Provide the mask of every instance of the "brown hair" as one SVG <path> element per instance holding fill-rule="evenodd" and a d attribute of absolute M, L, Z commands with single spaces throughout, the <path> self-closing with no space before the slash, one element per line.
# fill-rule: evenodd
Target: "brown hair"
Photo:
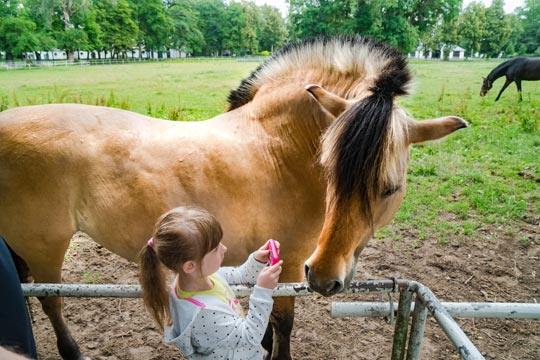
<path fill-rule="evenodd" d="M 206 254 L 218 246 L 223 236 L 222 227 L 215 217 L 202 208 L 192 206 L 176 207 L 162 215 L 157 221 L 153 235 L 153 248 L 145 244 L 139 253 L 139 278 L 143 291 L 143 301 L 145 306 L 159 325 L 163 327 L 165 320 L 170 320 L 170 315 L 168 303 L 169 293 L 169 287 L 166 283 L 166 276 L 162 265 L 176 273 L 186 261 L 193 261 L 200 262 Z"/>

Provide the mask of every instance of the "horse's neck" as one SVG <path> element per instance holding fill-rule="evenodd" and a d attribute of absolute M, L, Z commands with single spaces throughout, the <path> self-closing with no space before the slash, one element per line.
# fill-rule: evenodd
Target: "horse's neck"
<path fill-rule="evenodd" d="M 487 78 L 492 82 L 501 77 L 505 75 L 507 69 L 512 63 L 511 61 L 507 61 L 503 63 L 494 68 L 488 75 Z"/>
<path fill-rule="evenodd" d="M 244 106 L 244 113 L 250 114 L 250 118 L 254 121 L 260 124 L 266 134 L 272 137 L 286 139 L 292 142 L 297 146 L 303 146 L 306 150 L 317 151 L 320 144 L 320 138 L 331 123 L 332 120 L 308 94 L 302 87 L 299 92 L 289 93 L 289 97 L 278 94 L 269 94 L 261 98 L 256 97 L 252 102 Z"/>

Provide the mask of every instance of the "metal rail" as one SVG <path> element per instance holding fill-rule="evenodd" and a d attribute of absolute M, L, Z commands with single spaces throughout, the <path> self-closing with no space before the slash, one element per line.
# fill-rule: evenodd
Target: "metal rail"
<path fill-rule="evenodd" d="M 363 302 L 354 302 L 332 303 L 332 317 L 357 316 L 368 317 L 383 316 L 396 317 L 392 354 L 392 360 L 403 360 L 406 356 L 406 360 L 417 360 L 420 356 L 422 340 L 427 316 L 431 314 L 456 348 L 463 359 L 470 360 L 485 359 L 452 317 L 515 318 L 540 319 L 540 304 L 514 303 L 460 303 L 440 302 L 429 288 L 415 281 L 394 279 L 384 280 L 353 281 L 345 293 L 386 293 L 390 294 L 399 292 L 399 303 Z M 44 297 L 50 296 L 73 297 L 106 297 L 139 298 L 143 295 L 140 285 L 66 284 L 21 284 L 23 293 L 27 297 L 31 296 Z M 305 283 L 283 283 L 278 285 L 274 291 L 275 297 L 304 296 L 315 293 Z M 232 285 L 233 290 L 238 297 L 250 296 L 253 287 L 241 285 Z M 409 335 L 409 321 L 412 312 L 412 322 Z"/>
<path fill-rule="evenodd" d="M 40 297 L 47 297 L 51 296 L 64 297 L 107 297 L 138 298 L 142 297 L 142 290 L 140 285 L 116 285 L 94 284 L 22 284 L 22 289 L 24 296 L 29 297 L 33 296 Z M 405 288 L 409 285 L 407 281 L 399 280 L 395 282 L 391 280 L 370 280 L 366 281 L 353 281 L 346 292 L 349 293 L 383 293 L 394 292 Z M 280 283 L 275 289 L 273 295 L 277 297 L 286 296 L 303 296 L 315 293 L 304 283 Z M 241 297 L 248 296 L 252 291 L 252 287 L 241 285 L 232 285 L 231 287 L 237 296 Z"/>

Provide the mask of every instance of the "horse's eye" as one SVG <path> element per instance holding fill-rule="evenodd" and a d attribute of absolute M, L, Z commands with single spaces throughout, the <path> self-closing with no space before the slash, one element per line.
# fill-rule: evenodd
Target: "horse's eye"
<path fill-rule="evenodd" d="M 392 195 L 401 189 L 401 186 L 399 185 L 395 186 L 390 186 L 385 189 L 382 194 L 382 197 L 388 197 Z"/>

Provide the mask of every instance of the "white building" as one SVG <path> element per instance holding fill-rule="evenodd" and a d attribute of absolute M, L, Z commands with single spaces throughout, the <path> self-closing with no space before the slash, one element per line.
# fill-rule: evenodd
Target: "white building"
<path fill-rule="evenodd" d="M 444 47 L 442 47 L 437 51 L 433 52 L 431 49 L 425 52 L 421 45 L 419 45 L 416 50 L 416 51 L 408 54 L 408 58 L 425 59 L 444 59 Z M 452 46 L 449 50 L 449 54 L 448 59 L 465 59 L 465 49 L 458 46 Z"/>

